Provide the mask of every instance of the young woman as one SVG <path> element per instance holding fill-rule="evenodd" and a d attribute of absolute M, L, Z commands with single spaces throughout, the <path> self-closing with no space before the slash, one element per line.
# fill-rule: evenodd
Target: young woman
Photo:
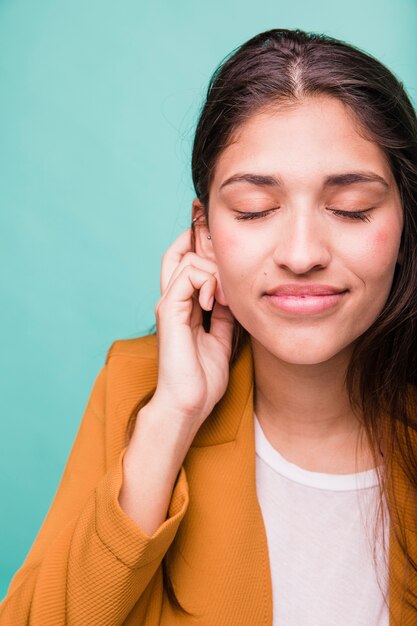
<path fill-rule="evenodd" d="M 415 406 L 417 278 L 417 125 L 415 112 L 401 84 L 379 61 L 352 46 L 326 36 L 278 28 L 256 36 L 233 53 L 214 74 L 196 130 L 192 161 L 195 197 L 191 227 L 174 242 L 163 258 L 156 335 L 114 343 L 96 382 L 54 502 L 22 568 L 16 574 L 0 610 L 1 626 L 87 626 L 199 624 L 206 626 L 384 626 L 417 624 L 417 410 Z"/>

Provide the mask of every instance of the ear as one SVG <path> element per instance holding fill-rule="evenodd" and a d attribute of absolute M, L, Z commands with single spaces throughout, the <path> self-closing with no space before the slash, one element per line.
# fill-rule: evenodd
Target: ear
<path fill-rule="evenodd" d="M 192 220 L 193 224 L 195 252 L 200 256 L 204 258 L 208 258 L 211 260 L 215 260 L 213 248 L 210 234 L 206 209 L 198 199 L 194 199 L 192 206 Z"/>
<path fill-rule="evenodd" d="M 213 247 L 209 228 L 207 212 L 202 203 L 198 199 L 194 199 L 192 206 L 193 238 L 194 240 L 194 251 L 200 256 L 216 262 L 216 260 Z M 227 306 L 227 302 L 219 277 L 218 279 L 215 297 L 216 301 L 223 306 Z"/>

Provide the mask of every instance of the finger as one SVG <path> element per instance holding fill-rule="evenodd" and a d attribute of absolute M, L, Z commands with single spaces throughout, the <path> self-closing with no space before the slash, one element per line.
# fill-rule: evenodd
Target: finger
<path fill-rule="evenodd" d="M 208 302 L 214 295 L 216 287 L 216 279 L 212 274 L 189 265 L 184 267 L 175 280 L 171 282 L 169 286 L 158 303 L 155 310 L 156 315 L 160 318 L 167 313 L 171 319 L 177 314 L 183 314 L 189 317 L 192 307 L 192 303 L 193 297 L 196 291 L 202 291 L 200 306 L 203 305 L 205 309 L 208 305 Z"/>
<path fill-rule="evenodd" d="M 170 285 L 177 277 L 182 271 L 184 267 L 189 266 L 193 266 L 197 268 L 212 274 L 218 279 L 218 275 L 217 266 L 215 262 L 209 259 L 202 257 L 197 254 L 193 252 L 187 252 L 182 258 L 180 262 L 173 272 L 166 287 L 167 289 Z"/>
<path fill-rule="evenodd" d="M 213 281 L 208 281 L 203 284 L 199 292 L 198 299 L 201 308 L 207 311 L 212 311 L 214 302 L 214 296 L 217 285 L 217 280 Z"/>
<path fill-rule="evenodd" d="M 216 301 L 223 305 L 227 306 L 227 301 L 221 283 L 217 265 L 214 261 L 201 256 L 193 252 L 189 252 L 185 254 L 180 263 L 173 273 L 167 286 L 167 289 L 173 280 L 175 280 L 182 271 L 184 267 L 191 265 L 208 272 L 212 273 L 215 277 L 217 282 L 216 289 L 214 296 Z M 209 310 L 203 303 L 206 300 L 202 300 L 202 308 L 204 308 L 211 311 L 212 305 L 209 305 Z"/>
<path fill-rule="evenodd" d="M 229 308 L 220 304 L 216 300 L 210 320 L 210 334 L 211 334 L 224 345 L 229 352 L 229 357 L 231 353 L 231 346 L 233 331 L 235 323 L 235 319 Z"/>
<path fill-rule="evenodd" d="M 176 240 L 171 245 L 164 254 L 162 258 L 160 280 L 161 295 L 164 292 L 175 269 L 176 269 L 184 255 L 192 250 L 192 237 L 191 228 L 188 228 L 178 236 Z"/>

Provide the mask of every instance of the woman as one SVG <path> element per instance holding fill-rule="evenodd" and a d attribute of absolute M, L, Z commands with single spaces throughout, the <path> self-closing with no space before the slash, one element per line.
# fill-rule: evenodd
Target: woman
<path fill-rule="evenodd" d="M 162 258 L 161 297 L 156 307 L 157 335 L 114 343 L 96 382 L 53 505 L 22 568 L 16 575 L 0 611 L 1 624 L 44 626 L 138 624 L 267 625 L 411 625 L 417 623 L 416 411 L 413 404 L 416 373 L 417 201 L 417 125 L 415 112 L 401 84 L 380 62 L 353 47 L 326 36 L 278 29 L 257 35 L 232 54 L 214 74 L 197 127 L 192 162 L 195 192 L 192 227 L 180 236 Z"/>

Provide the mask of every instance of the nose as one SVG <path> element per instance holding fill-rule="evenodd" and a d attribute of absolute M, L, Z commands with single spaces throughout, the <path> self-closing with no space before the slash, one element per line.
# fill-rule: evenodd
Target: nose
<path fill-rule="evenodd" d="M 324 269 L 329 263 L 331 258 L 331 247 L 329 237 L 325 225 L 311 210 L 303 212 L 292 211 L 278 226 L 279 232 L 274 253 L 274 262 L 281 268 L 296 274 L 306 274 L 314 270 Z"/>

